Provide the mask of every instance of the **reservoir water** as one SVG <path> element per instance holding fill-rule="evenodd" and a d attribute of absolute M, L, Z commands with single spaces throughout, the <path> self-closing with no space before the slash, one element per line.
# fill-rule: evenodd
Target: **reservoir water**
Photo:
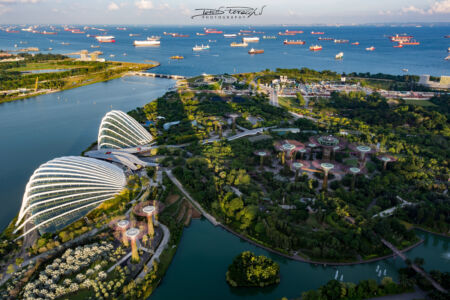
<path fill-rule="evenodd" d="M 107 82 L 99 83 L 65 91 L 7 103 L 0 104 L 0 200 L 1 204 L 0 215 L 0 229 L 3 230 L 11 220 L 19 211 L 25 186 L 29 178 L 38 166 L 53 158 L 70 155 L 78 155 L 97 139 L 97 134 L 101 119 L 105 113 L 113 109 L 128 111 L 136 107 L 141 106 L 162 95 L 174 85 L 174 81 L 165 79 L 126 77 Z"/>
<path fill-rule="evenodd" d="M 185 229 L 177 252 L 161 284 L 150 298 L 150 300 L 183 299 L 207 300 L 214 299 L 279 299 L 284 296 L 289 298 L 298 297 L 305 291 L 317 288 L 332 279 L 338 274 L 338 280 L 343 275 L 344 282 L 357 282 L 361 280 L 370 278 L 380 280 L 384 275 L 384 269 L 387 276 L 397 279 L 396 269 L 406 266 L 401 259 L 388 259 L 377 262 L 352 266 L 336 267 L 324 267 L 290 260 L 257 247 L 244 241 L 219 227 L 215 227 L 205 220 L 194 220 L 189 227 Z M 252 251 L 259 255 L 263 254 L 273 259 L 280 265 L 281 281 L 278 286 L 259 289 L 246 288 L 242 289 L 230 288 L 225 280 L 225 274 L 228 266 L 239 253 L 247 250 Z M 425 243 L 408 252 L 407 256 L 412 259 L 419 256 L 425 258 L 425 269 L 437 269 L 443 271 L 450 271 L 449 239 L 426 233 L 418 232 L 421 237 L 426 239 Z M 379 277 L 376 269 L 382 270 L 383 275 Z"/>

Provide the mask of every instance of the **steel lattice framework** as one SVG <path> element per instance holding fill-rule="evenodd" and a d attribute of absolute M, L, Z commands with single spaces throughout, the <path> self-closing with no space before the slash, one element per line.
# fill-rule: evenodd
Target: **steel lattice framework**
<path fill-rule="evenodd" d="M 152 135 L 132 117 L 122 111 L 112 110 L 105 115 L 101 121 L 101 122 L 98 134 L 98 149 L 118 149 L 146 145 L 150 143 L 153 139 Z"/>
<path fill-rule="evenodd" d="M 62 223 L 72 215 L 82 210 L 93 208 L 104 201 L 112 198 L 126 186 L 126 178 L 122 169 L 110 163 L 96 159 L 84 157 L 69 156 L 54 159 L 41 165 L 33 174 L 27 183 L 16 225 L 16 232 L 24 227 L 30 220 L 35 226 L 26 226 L 22 235 L 23 236 L 36 229 L 53 224 Z"/>

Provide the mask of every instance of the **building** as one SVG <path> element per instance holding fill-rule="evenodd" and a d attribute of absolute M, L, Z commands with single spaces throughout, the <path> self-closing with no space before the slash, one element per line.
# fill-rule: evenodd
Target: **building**
<path fill-rule="evenodd" d="M 421 75 L 419 80 L 419 84 L 426 86 L 430 88 L 439 89 L 450 89 L 450 76 L 441 76 L 439 82 L 433 81 L 430 80 L 430 75 Z"/>
<path fill-rule="evenodd" d="M 81 217 L 104 201 L 112 198 L 126 186 L 126 178 L 122 169 L 108 162 L 86 157 L 69 156 L 54 159 L 43 164 L 33 173 L 26 186 L 16 226 L 15 232 L 23 229 L 22 237 L 37 229 L 42 233 L 55 231 L 68 225 Z"/>
<path fill-rule="evenodd" d="M 116 110 L 112 110 L 105 115 L 101 121 L 98 136 L 98 149 L 117 149 L 128 148 L 147 145 L 153 141 L 152 135 L 141 125 L 133 118 L 124 112 Z"/>

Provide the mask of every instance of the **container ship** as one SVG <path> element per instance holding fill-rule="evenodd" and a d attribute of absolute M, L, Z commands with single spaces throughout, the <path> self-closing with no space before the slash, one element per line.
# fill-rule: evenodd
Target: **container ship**
<path fill-rule="evenodd" d="M 299 40 L 284 40 L 283 44 L 284 43 L 286 45 L 304 45 L 305 43 L 305 41 Z"/>
<path fill-rule="evenodd" d="M 232 47 L 246 47 L 249 45 L 246 43 L 239 43 L 233 42 L 229 45 Z"/>
<path fill-rule="evenodd" d="M 58 33 L 56 32 L 50 32 L 45 31 L 41 32 L 41 34 L 48 35 L 55 35 Z"/>
<path fill-rule="evenodd" d="M 323 32 L 318 32 L 312 31 L 311 34 L 316 35 L 322 35 L 325 33 Z"/>
<path fill-rule="evenodd" d="M 242 41 L 245 43 L 254 42 L 259 42 L 259 37 L 245 37 L 243 39 L 242 37 Z"/>
<path fill-rule="evenodd" d="M 200 46 L 196 45 L 191 49 L 194 51 L 199 51 L 208 50 L 210 48 L 209 45 L 204 46 L 203 44 Z"/>
<path fill-rule="evenodd" d="M 420 45 L 420 42 L 413 40 L 406 40 L 408 41 L 402 41 L 398 43 L 401 45 Z"/>
<path fill-rule="evenodd" d="M 366 51 L 374 51 L 375 49 L 375 47 L 373 46 L 366 48 Z"/>
<path fill-rule="evenodd" d="M 310 46 L 309 50 L 314 51 L 318 51 L 322 50 L 322 46 L 318 45 L 314 45 Z"/>
<path fill-rule="evenodd" d="M 223 36 L 226 38 L 232 38 L 237 37 L 237 34 L 224 34 Z"/>
<path fill-rule="evenodd" d="M 158 46 L 160 45 L 160 41 L 158 40 L 147 40 L 139 41 L 135 40 L 133 43 L 133 45 L 137 47 L 148 46 Z"/>
<path fill-rule="evenodd" d="M 254 54 L 263 54 L 264 52 L 264 50 L 260 49 L 262 50 L 255 49 L 253 48 L 249 50 L 248 53 L 249 54 L 253 55 Z"/>
<path fill-rule="evenodd" d="M 115 37 L 113 36 L 98 36 L 94 37 L 96 38 L 98 42 L 103 43 L 114 43 L 115 41 Z"/>
<path fill-rule="evenodd" d="M 350 41 L 348 40 L 334 39 L 334 43 L 347 43 Z"/>
<path fill-rule="evenodd" d="M 343 59 L 344 54 L 345 53 L 341 52 L 335 55 L 335 59 L 340 60 L 338 59 Z"/>
<path fill-rule="evenodd" d="M 204 29 L 205 33 L 212 34 L 222 34 L 223 32 L 224 31 L 220 31 L 215 29 L 205 29 L 205 31 Z"/>

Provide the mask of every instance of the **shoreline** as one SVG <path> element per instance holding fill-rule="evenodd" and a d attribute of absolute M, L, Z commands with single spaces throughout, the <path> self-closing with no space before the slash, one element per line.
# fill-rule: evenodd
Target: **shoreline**
<path fill-rule="evenodd" d="M 397 256 L 394 253 L 387 255 L 366 260 L 351 262 L 330 262 L 316 261 L 310 260 L 297 256 L 289 255 L 263 245 L 241 234 L 236 232 L 235 231 L 220 223 L 217 225 L 230 233 L 258 247 L 270 252 L 292 260 L 310 264 L 328 266 L 326 265 L 333 266 L 346 266 L 357 265 L 361 264 L 370 263 L 391 258 Z M 418 246 L 425 241 L 421 239 L 414 244 L 407 247 L 401 250 L 402 253 L 406 252 Z"/>

